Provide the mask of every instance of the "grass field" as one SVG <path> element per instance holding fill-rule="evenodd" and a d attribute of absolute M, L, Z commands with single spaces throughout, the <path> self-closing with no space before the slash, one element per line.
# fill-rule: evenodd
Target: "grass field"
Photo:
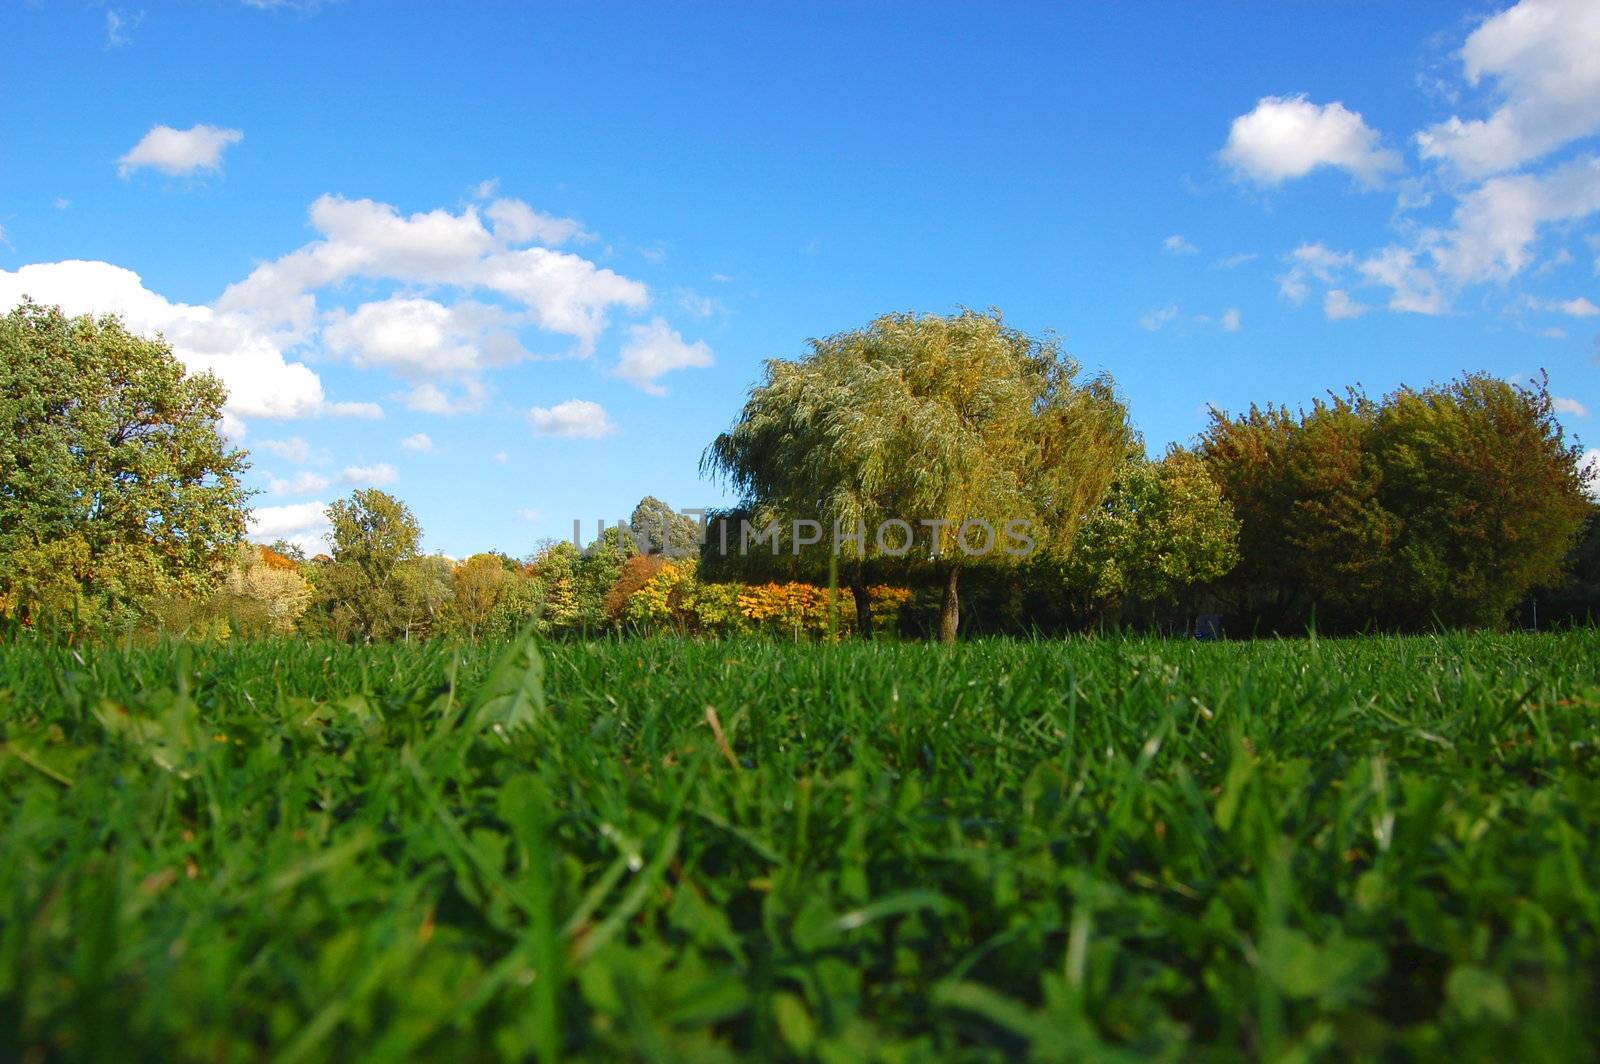
<path fill-rule="evenodd" d="M 96 652 L 0 647 L 0 1057 L 25 1060 L 784 1059 L 859 1061 L 1384 1056 L 1519 1060 L 1583 1058 L 1600 1040 L 1600 633 L 1201 644 L 1147 640 L 843 646 L 638 641 L 548 646 L 351 648 L 287 643 Z"/>

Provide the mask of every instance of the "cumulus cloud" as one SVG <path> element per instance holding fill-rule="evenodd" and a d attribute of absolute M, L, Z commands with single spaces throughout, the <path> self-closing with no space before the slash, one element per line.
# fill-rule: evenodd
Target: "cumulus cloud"
<path fill-rule="evenodd" d="M 612 434 L 617 430 L 606 412 L 599 404 L 585 400 L 571 399 L 550 408 L 534 407 L 529 411 L 529 419 L 537 435 L 573 438 L 601 438 Z"/>
<path fill-rule="evenodd" d="M 1369 307 L 1351 298 L 1347 292 L 1341 289 L 1330 289 L 1324 294 L 1323 307 L 1325 316 L 1330 320 L 1347 320 L 1357 318 L 1366 313 Z"/>
<path fill-rule="evenodd" d="M 541 246 L 515 247 L 516 240 L 486 229 L 475 206 L 456 214 L 443 209 L 403 216 L 391 205 L 324 195 L 311 206 L 310 221 L 323 237 L 255 269 L 247 279 L 226 289 L 218 306 L 256 311 L 289 328 L 303 328 L 315 312 L 315 291 L 356 277 L 490 292 L 518 304 L 523 320 L 541 329 L 573 338 L 576 354 L 588 355 L 614 307 L 641 311 L 648 303 L 647 287 L 573 254 Z"/>
<path fill-rule="evenodd" d="M 1385 175 L 1401 168 L 1398 154 L 1382 147 L 1380 135 L 1366 124 L 1362 116 L 1337 102 L 1319 106 L 1302 95 L 1265 97 L 1250 112 L 1234 119 L 1220 159 L 1240 176 L 1265 185 L 1275 185 L 1325 166 L 1343 169 L 1368 185 L 1377 184 Z"/>
<path fill-rule="evenodd" d="M 1179 234 L 1174 234 L 1167 237 L 1163 242 L 1163 249 L 1169 253 L 1180 255 L 1195 254 L 1199 249 L 1195 245 Z"/>
<path fill-rule="evenodd" d="M 1483 21 L 1466 41 L 1460 55 L 1466 80 L 1474 87 L 1488 83 L 1498 104 L 1486 118 L 1468 120 L 1455 115 L 1416 135 L 1417 144 L 1423 157 L 1445 160 L 1465 175 L 1479 177 L 1512 169 L 1600 129 L 1600 5 L 1591 0 L 1525 0 Z"/>
<path fill-rule="evenodd" d="M 592 240 L 593 236 L 585 231 L 580 223 L 573 219 L 556 217 L 536 210 L 526 203 L 517 199 L 504 198 L 493 201 L 484 211 L 492 223 L 494 236 L 509 244 L 536 242 L 552 246 L 558 246 L 572 240 Z"/>
<path fill-rule="evenodd" d="M 151 168 L 172 176 L 185 176 L 203 171 L 216 172 L 221 169 L 222 155 L 227 147 L 242 141 L 243 133 L 238 130 L 198 124 L 186 130 L 180 130 L 164 125 L 156 125 L 138 143 L 118 160 L 119 173 L 124 179 L 140 168 Z"/>
<path fill-rule="evenodd" d="M 346 467 L 340 475 L 341 482 L 348 485 L 384 486 L 398 480 L 398 473 L 394 466 L 387 463 L 379 463 L 371 466 L 356 466 Z"/>
<path fill-rule="evenodd" d="M 1290 268 L 1278 278 L 1280 294 L 1294 304 L 1303 303 L 1310 291 L 1310 281 L 1314 279 L 1328 285 L 1334 284 L 1339 275 L 1354 263 L 1354 254 L 1347 252 L 1337 252 L 1318 242 L 1299 245 L 1285 257 Z"/>
<path fill-rule="evenodd" d="M 1552 402 L 1553 409 L 1558 413 L 1579 417 L 1586 417 L 1588 413 L 1586 406 L 1578 400 L 1564 397 L 1553 397 Z"/>
<path fill-rule="evenodd" d="M 646 325 L 634 325 L 629 328 L 615 375 L 654 395 L 666 395 L 666 389 L 654 382 L 662 375 L 682 368 L 697 368 L 710 366 L 713 360 L 712 351 L 703 340 L 689 344 L 659 316 Z"/>
<path fill-rule="evenodd" d="M 453 379 L 472 386 L 472 397 L 477 401 L 486 393 L 477 376 L 488 368 L 515 363 L 531 356 L 516 337 L 517 315 L 498 307 L 465 299 L 449 306 L 430 299 L 399 296 L 360 305 L 352 314 L 339 309 L 329 313 L 322 337 L 330 353 L 347 356 L 363 368 L 382 367 L 409 379 L 428 378 Z M 424 404 L 437 409 L 448 404 L 434 400 Z M 423 391 L 443 395 L 436 383 Z"/>
<path fill-rule="evenodd" d="M 1585 297 L 1579 297 L 1574 299 L 1563 301 L 1557 301 L 1550 304 L 1550 308 L 1568 316 L 1577 317 L 1591 317 L 1600 315 L 1600 307 Z"/>
<path fill-rule="evenodd" d="M 427 434 L 419 432 L 401 439 L 401 445 L 405 450 L 421 453 L 431 452 L 434 448 L 433 442 Z"/>
<path fill-rule="evenodd" d="M 268 481 L 268 490 L 272 495 L 296 495 L 319 494 L 332 485 L 326 477 L 307 471 L 303 471 L 287 479 L 269 476 Z"/>
<path fill-rule="evenodd" d="M 1219 325 L 1225 332 L 1239 332 L 1242 326 L 1240 311 L 1236 308 L 1228 308 L 1219 319 Z"/>
<path fill-rule="evenodd" d="M 309 555 L 328 552 L 331 527 L 326 514 L 327 504 L 323 502 L 305 502 L 274 506 L 253 508 L 248 515 L 247 536 L 253 541 L 263 543 L 284 539 L 298 546 Z"/>
<path fill-rule="evenodd" d="M 311 458 L 311 449 L 309 444 L 303 437 L 296 436 L 280 440 L 263 440 L 257 446 L 295 464 L 305 464 Z"/>
<path fill-rule="evenodd" d="M 238 417 L 292 418 L 331 412 L 319 377 L 305 364 L 286 359 L 278 341 L 247 315 L 217 311 L 211 307 L 172 302 L 144 287 L 139 274 L 104 262 L 69 260 L 60 262 L 25 265 L 14 271 L 0 270 L 0 308 L 10 308 L 29 295 L 39 303 L 60 305 L 67 314 L 119 314 L 130 331 L 143 335 L 164 334 L 174 353 L 189 370 L 213 372 L 229 390 L 228 411 Z"/>

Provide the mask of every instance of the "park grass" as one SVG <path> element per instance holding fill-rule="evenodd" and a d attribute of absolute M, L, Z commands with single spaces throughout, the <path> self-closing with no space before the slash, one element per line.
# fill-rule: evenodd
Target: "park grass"
<path fill-rule="evenodd" d="M 346 647 L 288 642 L 92 651 L 0 645 L 0 1055 L 7 1059 L 228 1060 L 1007 1060 L 1386 1057 L 1530 1060 L 1583 1058 L 1600 1042 L 1600 633 L 1201 643 L 1138 639 L 809 646 L 660 639 L 547 645 Z"/>

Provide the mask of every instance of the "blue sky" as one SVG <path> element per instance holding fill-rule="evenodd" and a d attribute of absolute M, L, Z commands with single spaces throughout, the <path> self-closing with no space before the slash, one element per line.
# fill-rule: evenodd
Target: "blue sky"
<path fill-rule="evenodd" d="M 1591 446 L 1600 392 L 1600 5 L 1584 0 L 1458 5 L 808 5 L 791 7 L 235 3 L 215 0 L 139 6 L 63 1 L 0 6 L 8 47 L 0 88 L 0 305 L 26 294 L 76 310 L 116 311 L 139 330 L 162 330 L 188 364 L 217 371 L 231 387 L 230 429 L 252 453 L 259 535 L 317 537 L 321 505 L 359 485 L 380 484 L 414 507 L 432 551 L 529 553 L 539 539 L 624 514 L 646 492 L 687 508 L 724 500 L 696 471 L 702 447 L 733 419 L 764 358 L 802 355 L 807 338 L 859 326 L 882 312 L 995 306 L 1028 331 L 1054 330 L 1086 367 L 1114 375 L 1152 452 L 1195 436 L 1208 404 L 1299 403 L 1358 381 L 1373 393 L 1479 370 L 1515 379 L 1547 369 L 1566 426 Z"/>

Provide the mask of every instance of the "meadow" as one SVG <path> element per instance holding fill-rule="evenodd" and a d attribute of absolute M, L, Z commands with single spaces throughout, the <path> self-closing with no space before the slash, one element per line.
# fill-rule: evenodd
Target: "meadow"
<path fill-rule="evenodd" d="M 1600 632 L 1207 643 L 1138 638 L 817 645 L 662 638 L 545 644 L 348 646 L 289 640 L 91 650 L 0 644 L 0 1057 L 21 1060 L 681 1060 L 957 1061 L 1363 1057 L 1578 1059 L 1600 1040 Z"/>

